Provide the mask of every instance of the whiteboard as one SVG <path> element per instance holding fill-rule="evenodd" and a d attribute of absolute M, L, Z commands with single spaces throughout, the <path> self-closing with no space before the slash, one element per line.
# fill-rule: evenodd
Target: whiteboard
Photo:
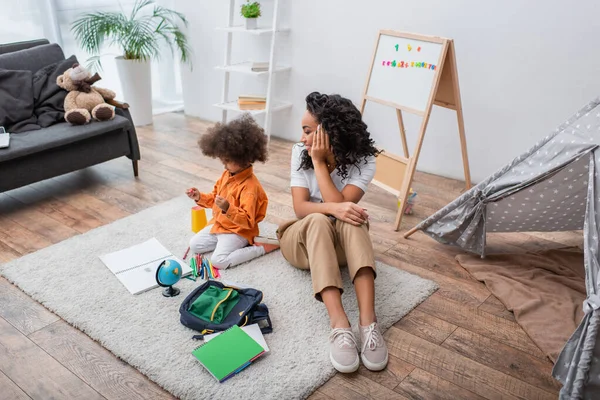
<path fill-rule="evenodd" d="M 444 44 L 381 34 L 379 38 L 368 84 L 366 94 L 371 100 L 381 100 L 398 106 L 422 112 L 426 109 L 436 74 L 440 72 L 439 63 Z"/>

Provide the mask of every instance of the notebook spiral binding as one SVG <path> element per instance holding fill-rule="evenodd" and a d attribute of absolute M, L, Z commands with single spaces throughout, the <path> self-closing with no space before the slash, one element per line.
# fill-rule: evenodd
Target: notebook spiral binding
<path fill-rule="evenodd" d="M 145 263 L 137 265 L 132 267 L 115 273 L 115 275 L 117 275 L 123 273 L 145 266 L 149 264 L 155 263 L 155 262 L 163 260 L 170 257 L 173 257 L 173 254 L 169 254 L 169 255 L 161 257 Z"/>
<path fill-rule="evenodd" d="M 207 344 L 208 342 L 204 341 L 206 342 L 204 342 L 196 347 L 195 347 L 193 351 L 195 351 Z M 220 332 L 224 333 L 232 329 L 238 325 L 234 325 L 229 328 Z M 216 333 L 218 332 L 214 332 L 212 333 Z"/>

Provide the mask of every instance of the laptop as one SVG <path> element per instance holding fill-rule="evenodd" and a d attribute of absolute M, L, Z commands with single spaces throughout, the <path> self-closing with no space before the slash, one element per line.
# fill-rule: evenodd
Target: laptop
<path fill-rule="evenodd" d="M 191 269 L 189 265 L 174 255 L 161 244 L 155 237 L 140 244 L 108 254 L 99 257 L 108 268 L 121 282 L 131 294 L 138 294 L 157 287 L 156 274 L 159 265 L 165 260 L 173 260 L 178 262 L 182 268 L 182 277 L 191 274 Z"/>

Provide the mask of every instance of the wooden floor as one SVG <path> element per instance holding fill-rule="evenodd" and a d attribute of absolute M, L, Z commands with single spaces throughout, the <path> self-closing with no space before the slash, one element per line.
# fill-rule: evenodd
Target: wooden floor
<path fill-rule="evenodd" d="M 513 315 L 480 283 L 475 280 L 453 260 L 458 250 L 436 243 L 419 232 L 408 241 L 391 228 L 396 209 L 396 199 L 376 187 L 371 187 L 363 202 L 372 217 L 372 235 L 378 260 L 439 283 L 440 289 L 385 333 L 390 352 L 389 366 L 382 373 L 372 373 L 362 368 L 353 375 L 337 375 L 311 395 L 313 399 L 556 399 L 560 385 L 551 377 L 551 363 L 515 322 Z M 5 262 L 114 221 L 180 195 L 191 185 L 208 192 L 222 171 L 220 162 L 202 157 L 196 146 L 197 136 L 209 125 L 202 121 L 177 114 L 167 114 L 156 118 L 154 126 L 138 130 L 142 153 L 139 179 L 134 179 L 130 161 L 124 158 L 5 193 L 0 194 L 0 262 Z M 92 340 L 31 299 L 4 279 L 0 277 L 0 399 L 50 398 L 121 399 L 167 399 L 170 395 Z M 292 215 L 289 176 L 290 142 L 272 139 L 270 161 L 255 168 L 271 200 L 268 220 L 276 223 Z M 415 214 L 405 219 L 402 229 L 406 230 L 456 197 L 464 186 L 460 182 L 425 174 L 417 174 L 414 187 L 420 195 Z M 491 240 L 492 249 L 499 251 L 521 251 L 581 244 L 581 236 L 574 233 L 496 235 Z"/>

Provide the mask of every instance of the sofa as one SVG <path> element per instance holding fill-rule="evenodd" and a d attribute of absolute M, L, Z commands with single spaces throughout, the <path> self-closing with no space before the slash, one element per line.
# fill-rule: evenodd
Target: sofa
<path fill-rule="evenodd" d="M 129 110 L 116 107 L 114 120 L 101 122 L 93 121 L 88 124 L 75 126 L 63 121 L 53 121 L 51 125 L 19 133 L 11 133 L 10 146 L 0 150 L 0 192 L 6 191 L 91 166 L 120 157 L 128 157 L 132 162 L 134 176 L 138 177 L 138 163 L 140 152 L 135 128 Z M 49 65 L 67 60 L 59 44 L 51 44 L 46 40 L 31 41 L 7 44 L 0 44 L 0 70 L 5 73 L 30 71 L 33 73 Z M 5 94 L 0 87 L 0 97 Z"/>

